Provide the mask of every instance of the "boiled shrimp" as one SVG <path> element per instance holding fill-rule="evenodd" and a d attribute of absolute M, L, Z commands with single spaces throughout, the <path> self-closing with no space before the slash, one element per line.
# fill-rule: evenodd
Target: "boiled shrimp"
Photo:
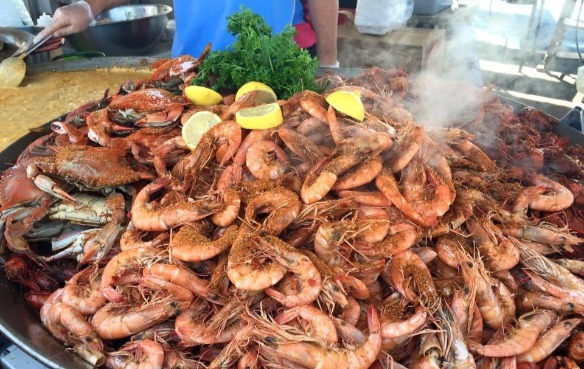
<path fill-rule="evenodd" d="M 175 328 L 176 332 L 181 340 L 180 346 L 183 348 L 191 347 L 196 345 L 205 344 L 226 343 L 232 340 L 239 329 L 241 329 L 241 324 L 233 320 L 225 321 L 221 322 L 223 326 L 219 330 L 209 329 L 211 323 L 218 320 L 213 316 L 209 317 L 210 310 L 208 305 L 199 303 L 194 303 L 188 308 L 181 312 L 176 319 Z M 232 304 L 230 307 L 233 308 Z"/>
<path fill-rule="evenodd" d="M 301 323 L 305 323 L 305 330 L 308 334 L 324 343 L 332 344 L 336 344 L 338 340 L 337 332 L 334 323 L 329 316 L 319 309 L 309 305 L 301 305 L 284 311 L 275 318 L 275 322 L 279 324 L 285 324 L 290 322 L 295 319 L 299 319 Z"/>
<path fill-rule="evenodd" d="M 580 260 L 572 259 L 554 259 L 554 262 L 570 271 L 572 273 L 580 275 L 584 275 L 584 261 Z"/>
<path fill-rule="evenodd" d="M 269 215 L 262 222 L 259 227 L 262 231 L 268 234 L 277 236 L 293 222 L 298 217 L 302 204 L 296 193 L 283 187 L 276 187 L 257 196 L 248 202 L 245 212 L 245 220 L 247 224 L 253 226 L 258 223 L 256 220 L 256 215 L 268 213 Z"/>
<path fill-rule="evenodd" d="M 446 363 L 454 368 L 461 369 L 465 369 L 476 368 L 476 364 L 473 356 L 469 351 L 466 340 L 447 307 L 440 307 L 438 310 L 438 315 L 442 324 L 441 327 L 445 330 L 446 336 L 444 346 L 452 348 L 444 352 L 447 354 Z"/>
<path fill-rule="evenodd" d="M 545 278 L 546 280 L 556 282 L 560 287 L 575 291 L 580 291 L 584 290 L 584 280 L 574 275 L 567 269 L 558 264 L 528 247 L 517 242 L 517 246 L 521 256 L 521 262 L 532 271 Z"/>
<path fill-rule="evenodd" d="M 178 260 L 188 262 L 195 262 L 207 260 L 212 258 L 231 247 L 237 235 L 238 227 L 234 225 L 227 227 L 225 231 L 219 238 L 212 240 L 203 234 L 201 227 L 188 225 L 185 225 L 175 234 L 170 243 L 169 247 L 172 257 Z"/>
<path fill-rule="evenodd" d="M 502 327 L 504 323 L 504 315 L 490 283 L 481 273 L 479 269 L 480 264 L 468 260 L 459 264 L 467 286 L 475 291 L 476 301 L 485 324 L 494 329 L 498 329 Z"/>
<path fill-rule="evenodd" d="M 521 216 L 525 216 L 529 207 L 530 202 L 547 191 L 548 187 L 541 185 L 537 186 L 533 186 L 522 189 L 517 196 L 513 204 L 513 212 Z"/>
<path fill-rule="evenodd" d="M 464 261 L 464 255 L 461 251 L 464 243 L 464 239 L 453 234 L 446 234 L 446 235 L 438 237 L 436 241 L 435 248 L 437 252 L 438 258 L 447 265 L 453 268 L 458 268 L 460 262 Z"/>
<path fill-rule="evenodd" d="M 155 275 L 145 275 L 140 277 L 138 281 L 139 286 L 143 289 L 148 289 L 154 292 L 156 298 L 163 298 L 168 297 L 176 300 L 189 302 L 193 300 L 193 293 L 186 288 L 170 282 L 165 279 Z"/>
<path fill-rule="evenodd" d="M 239 213 L 241 204 L 241 200 L 238 192 L 231 188 L 227 188 L 220 191 L 220 196 L 223 201 L 225 205 L 225 209 L 217 212 L 210 217 L 211 221 L 216 225 L 220 227 L 227 227 L 232 225 L 237 220 Z"/>
<path fill-rule="evenodd" d="M 179 168 L 183 175 L 183 186 L 188 187 L 207 164 L 209 163 L 214 154 L 220 166 L 225 166 L 229 160 L 233 158 L 240 146 L 242 139 L 242 129 L 240 125 L 234 121 L 230 120 L 224 120 L 210 129 L 201 137 L 201 138 L 195 149 L 192 153 L 184 157 L 173 169 L 173 175 Z M 225 148 L 218 150 L 222 145 Z"/>
<path fill-rule="evenodd" d="M 221 115 L 221 119 L 224 121 L 229 119 L 233 119 L 236 113 L 243 109 L 256 106 L 257 102 L 256 96 L 258 95 L 258 91 L 250 91 L 244 94 L 236 101 L 230 104 L 228 109 L 225 110 Z"/>
<path fill-rule="evenodd" d="M 526 352 L 521 354 L 516 357 L 518 363 L 525 362 L 531 362 L 535 363 L 540 361 L 551 355 L 554 350 L 565 340 L 569 337 L 572 330 L 578 326 L 583 320 L 579 318 L 573 318 L 557 322 L 557 323 L 538 337 L 534 345 Z"/>
<path fill-rule="evenodd" d="M 509 240 L 501 235 L 496 234 L 500 231 L 496 228 L 490 228 L 491 220 L 483 219 L 469 218 L 465 224 L 471 233 L 476 245 L 484 258 L 486 264 L 489 269 L 494 271 L 509 270 L 519 263 L 519 252 L 513 243 Z M 498 237 L 501 241 L 497 241 Z"/>
<path fill-rule="evenodd" d="M 381 347 L 380 325 L 377 312 L 373 306 L 369 306 L 367 312 L 369 335 L 364 343 L 353 349 L 341 349 L 327 348 L 312 342 L 306 342 L 290 340 L 280 335 L 276 335 L 266 336 L 260 343 L 260 345 L 265 345 L 277 351 L 280 357 L 284 358 L 308 368 L 333 368 L 364 369 L 368 368 L 376 359 Z"/>
<path fill-rule="evenodd" d="M 398 254 L 409 249 L 417 240 L 419 232 L 413 225 L 411 229 L 405 229 L 395 233 L 392 232 L 379 242 L 368 245 L 371 246 L 366 248 L 359 247 L 359 252 L 367 256 L 386 257 Z"/>
<path fill-rule="evenodd" d="M 287 147 L 303 161 L 312 167 L 315 164 L 324 157 L 324 154 L 316 144 L 302 134 L 289 129 L 279 129 L 277 133 Z"/>
<path fill-rule="evenodd" d="M 176 285 L 180 286 L 197 295 L 205 298 L 214 303 L 222 303 L 220 296 L 211 289 L 206 281 L 200 278 L 190 269 L 182 265 L 174 264 L 153 263 L 144 268 L 143 273 L 145 276 L 154 275 Z"/>
<path fill-rule="evenodd" d="M 425 170 L 427 174 L 428 181 L 433 189 L 429 199 L 422 201 L 416 201 L 412 202 L 413 207 L 423 218 L 428 219 L 436 218 L 436 224 L 439 218 L 443 216 L 449 209 L 454 199 L 453 191 L 451 191 L 451 186 L 444 180 L 431 168 L 427 167 Z M 420 198 L 426 198 L 424 196 Z"/>
<path fill-rule="evenodd" d="M 323 301 L 325 305 L 331 313 L 334 309 L 336 303 L 343 309 L 349 304 L 347 295 L 341 283 L 335 279 L 336 274 L 329 265 L 311 251 L 305 249 L 300 251 L 308 256 L 318 270 L 321 275 L 322 283 L 322 289 L 319 297 L 319 301 Z"/>
<path fill-rule="evenodd" d="M 249 171 L 258 179 L 269 179 L 273 180 L 278 178 L 288 171 L 290 168 L 290 160 L 284 151 L 273 141 L 266 140 L 254 142 L 248 149 L 246 156 L 246 165 Z"/>
<path fill-rule="evenodd" d="M 408 163 L 412 160 L 420 148 L 422 144 L 424 136 L 424 131 L 422 127 L 417 125 L 405 130 L 400 131 L 396 143 L 386 152 L 385 156 L 386 162 L 385 164 L 394 174 L 404 169 Z"/>
<path fill-rule="evenodd" d="M 584 332 L 579 332 L 573 335 L 572 335 L 570 344 L 569 349 L 569 357 L 574 360 L 580 363 L 584 361 L 584 345 L 582 341 L 584 340 Z"/>
<path fill-rule="evenodd" d="M 356 326 L 361 318 L 361 306 L 357 300 L 351 296 L 347 296 L 347 305 L 343 309 L 342 314 L 338 317 L 345 323 L 349 325 Z"/>
<path fill-rule="evenodd" d="M 382 193 L 378 191 L 367 191 L 345 190 L 338 190 L 337 195 L 341 198 L 345 198 L 350 199 L 354 201 L 359 204 L 367 206 L 389 207 L 391 205 L 391 201 Z"/>
<path fill-rule="evenodd" d="M 293 307 L 308 304 L 315 300 L 320 293 L 322 286 L 322 281 L 320 273 L 309 258 L 305 255 L 277 238 L 272 236 L 267 236 L 260 239 L 258 244 L 259 248 L 275 261 L 284 266 L 293 273 L 298 280 L 298 294 L 285 295 L 273 288 L 266 288 L 265 293 L 286 307 Z"/>
<path fill-rule="evenodd" d="M 384 167 L 375 180 L 375 184 L 380 191 L 390 200 L 392 204 L 402 212 L 406 216 L 418 225 L 429 228 L 437 223 L 436 219 L 424 219 L 403 196 L 399 190 L 397 181 L 392 173 L 389 169 Z"/>
<path fill-rule="evenodd" d="M 92 315 L 108 301 L 100 289 L 101 274 L 96 264 L 82 270 L 69 280 L 63 289 L 61 300 L 64 303 L 74 308 L 84 315 Z"/>
<path fill-rule="evenodd" d="M 389 280 L 404 297 L 411 301 L 421 301 L 423 305 L 432 308 L 437 301 L 437 292 L 432 277 L 428 268 L 420 258 L 410 250 L 406 250 L 394 255 L 386 265 L 383 276 Z M 410 283 L 414 284 L 411 287 Z"/>
<path fill-rule="evenodd" d="M 562 299 L 566 302 L 572 304 L 573 308 L 577 308 L 584 305 L 584 294 L 580 291 L 576 291 L 560 287 L 546 280 L 536 273 L 526 269 L 522 270 L 531 280 L 536 286 L 551 295 L 558 298 Z"/>
<path fill-rule="evenodd" d="M 361 229 L 356 238 L 365 242 L 370 242 L 374 243 L 379 242 L 385 238 L 390 227 L 390 220 L 389 215 L 385 209 L 376 207 L 360 206 L 357 213 L 357 223 L 359 223 L 355 226 Z"/>
<path fill-rule="evenodd" d="M 228 257 L 227 272 L 230 281 L 238 288 L 243 290 L 254 291 L 262 290 L 276 284 L 283 278 L 287 271 L 286 267 L 279 263 L 268 260 L 260 260 L 259 255 L 258 236 L 253 235 L 252 231 L 245 226 L 241 226 L 238 234 L 232 246 Z"/>
<path fill-rule="evenodd" d="M 421 306 L 416 306 L 415 313 L 403 320 L 395 321 L 381 319 L 381 335 L 383 339 L 406 337 L 411 335 L 423 326 L 425 325 L 428 319 L 428 313 L 426 309 Z"/>
<path fill-rule="evenodd" d="M 154 326 L 170 318 L 178 315 L 180 311 L 186 308 L 190 302 L 188 301 L 180 301 L 168 299 L 158 301 L 149 303 L 138 306 L 128 306 L 109 303 L 97 311 L 93 316 L 91 320 L 91 325 L 103 339 L 118 339 L 127 337 Z"/>
<path fill-rule="evenodd" d="M 237 166 L 241 166 L 245 164 L 246 160 L 247 153 L 249 149 L 254 143 L 269 140 L 274 132 L 276 132 L 276 129 L 269 129 L 265 130 L 253 130 L 248 133 L 245 138 L 241 143 L 233 159 L 233 164 Z"/>
<path fill-rule="evenodd" d="M 121 251 L 125 251 L 134 248 L 157 247 L 167 242 L 170 237 L 169 233 L 163 232 L 159 234 L 151 240 L 146 241 L 141 238 L 146 236 L 147 232 L 139 230 L 134 227 L 131 221 L 122 234 L 120 238 L 120 247 Z"/>
<path fill-rule="evenodd" d="M 532 174 L 529 179 L 532 184 L 546 186 L 550 191 L 554 191 L 552 195 L 547 195 L 543 194 L 536 197 L 529 202 L 529 208 L 533 210 L 547 211 L 551 212 L 564 210 L 570 207 L 574 201 L 574 196 L 570 190 L 558 183 L 540 174 Z"/>
<path fill-rule="evenodd" d="M 366 160 L 339 176 L 332 189 L 335 190 L 349 190 L 366 184 L 372 181 L 380 172 L 382 168 L 382 158 L 376 155 Z"/>
<path fill-rule="evenodd" d="M 158 256 L 158 250 L 151 248 L 138 248 L 121 252 L 113 257 L 104 268 L 101 276 L 100 289 L 104 295 L 109 301 L 116 302 L 122 302 L 124 298 L 115 288 L 116 284 L 121 280 L 128 275 L 134 275 L 136 280 L 143 267 L 152 260 Z"/>
<path fill-rule="evenodd" d="M 311 204 L 320 200 L 329 193 L 335 184 L 339 175 L 345 172 L 358 163 L 363 160 L 363 154 L 357 151 L 350 154 L 339 154 L 326 157 L 309 170 L 303 183 L 300 194 L 304 203 Z"/>
<path fill-rule="evenodd" d="M 349 294 L 355 298 L 361 300 L 366 300 L 370 298 L 370 292 L 366 284 L 359 279 L 354 276 L 346 274 L 338 274 L 333 278 L 341 284 L 344 290 L 348 291 Z"/>
<path fill-rule="evenodd" d="M 516 311 L 515 294 L 511 293 L 503 283 L 499 281 L 495 281 L 493 289 L 499 305 L 501 309 L 502 317 L 504 322 L 511 322 L 515 319 Z"/>
<path fill-rule="evenodd" d="M 150 196 L 169 184 L 169 179 L 161 177 L 157 179 L 140 190 L 133 201 L 131 211 L 133 224 L 138 229 L 146 231 L 164 231 L 177 226 L 202 219 L 224 209 L 224 205 L 214 200 L 203 199 L 192 202 L 185 201 L 176 203 L 163 207 L 155 202 L 150 202 Z"/>
<path fill-rule="evenodd" d="M 584 314 L 584 305 L 574 303 L 570 301 L 565 301 L 564 299 L 546 294 L 540 291 L 520 291 L 517 298 L 518 306 L 519 307 L 525 310 L 534 310 L 538 308 L 555 310 L 556 311 L 567 314 L 572 313 Z"/>
<path fill-rule="evenodd" d="M 107 368 L 116 369 L 127 369 L 131 368 L 142 369 L 154 369 L 163 367 L 165 353 L 162 345 L 156 341 L 148 340 L 142 340 L 138 341 L 131 341 L 126 343 L 115 352 L 108 353 L 108 357 L 106 361 Z"/>
<path fill-rule="evenodd" d="M 451 314 L 463 333 L 467 333 L 469 329 L 469 315 L 474 312 L 471 309 L 471 303 L 474 299 L 474 295 L 469 287 L 463 287 L 465 288 L 455 290 L 450 304 Z"/>
<path fill-rule="evenodd" d="M 444 353 L 441 345 L 436 333 L 430 333 L 422 336 L 420 345 L 419 350 L 419 356 L 411 367 L 411 369 L 440 369 L 441 359 Z"/>
<path fill-rule="evenodd" d="M 328 105 L 324 97 L 321 95 L 311 91 L 304 91 L 304 95 L 300 99 L 299 104 L 301 108 L 313 117 L 318 119 L 324 122 L 327 122 L 326 106 Z"/>
<path fill-rule="evenodd" d="M 105 358 L 103 354 L 103 344 L 97 332 L 85 319 L 81 313 L 72 307 L 59 301 L 62 295 L 62 290 L 58 289 L 44 303 L 40 311 L 40 318 L 42 323 L 51 333 L 56 338 L 69 346 L 73 346 L 73 350 L 93 365 L 103 365 Z"/>
<path fill-rule="evenodd" d="M 541 332 L 553 324 L 558 317 L 556 312 L 549 310 L 539 310 L 520 317 L 516 327 L 512 331 L 509 336 L 505 338 L 502 342 L 495 344 L 489 344 L 485 345 L 475 344 L 471 345 L 471 349 L 481 355 L 489 357 L 503 357 L 520 355 L 529 351 L 535 344 Z"/>
<path fill-rule="evenodd" d="M 561 247 L 568 251 L 573 250 L 573 247 L 583 242 L 581 238 L 551 226 L 545 226 L 541 225 L 537 226 L 527 224 L 521 225 L 516 225 L 506 224 L 500 228 L 503 233 L 519 239 L 540 243 L 554 247 Z"/>
<path fill-rule="evenodd" d="M 454 146 L 458 150 L 474 163 L 478 164 L 482 170 L 493 170 L 496 166 L 494 162 L 489 158 L 487 154 L 469 140 L 462 140 Z"/>
<path fill-rule="evenodd" d="M 211 369 L 234 368 L 236 362 L 238 369 L 258 369 L 258 357 L 259 353 L 254 345 L 250 343 L 253 336 L 253 326 L 248 325 L 242 327 L 235 335 L 231 341 L 224 346 L 219 354 L 212 360 L 207 369 Z"/>
<path fill-rule="evenodd" d="M 319 226 L 314 239 L 314 252 L 322 260 L 329 265 L 333 266 L 342 265 L 346 265 L 347 261 L 345 257 L 341 252 L 341 248 L 345 242 L 349 242 L 353 237 L 354 229 L 350 221 L 344 220 L 324 223 Z"/>

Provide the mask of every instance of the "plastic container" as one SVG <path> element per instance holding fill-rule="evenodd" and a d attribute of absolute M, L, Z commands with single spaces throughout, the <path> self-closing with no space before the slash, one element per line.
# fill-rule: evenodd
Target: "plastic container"
<path fill-rule="evenodd" d="M 584 66 L 580 66 L 577 70 L 577 78 L 576 83 L 577 91 L 580 93 L 584 94 Z"/>
<path fill-rule="evenodd" d="M 452 0 L 414 0 L 413 14 L 420 15 L 432 15 L 452 6 Z"/>
<path fill-rule="evenodd" d="M 411 17 L 414 3 L 413 0 L 358 0 L 356 6 L 354 23 L 357 29 L 361 33 L 379 35 L 383 35 L 390 31 L 405 27 L 407 20 Z"/>
<path fill-rule="evenodd" d="M 47 13 L 42 13 L 42 14 L 37 20 L 36 25 L 39 27 L 46 27 L 51 24 L 51 16 L 46 14 Z"/>
<path fill-rule="evenodd" d="M 0 0 L 0 27 L 12 27 L 31 26 L 33 25 L 33 21 L 23 0 Z"/>

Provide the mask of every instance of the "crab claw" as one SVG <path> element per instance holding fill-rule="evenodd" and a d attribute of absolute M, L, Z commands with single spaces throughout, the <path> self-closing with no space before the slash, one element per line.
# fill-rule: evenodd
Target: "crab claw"
<path fill-rule="evenodd" d="M 70 143 L 83 143 L 86 136 L 78 129 L 72 125 L 68 123 L 56 121 L 49 124 L 52 131 L 60 135 L 68 135 Z"/>
<path fill-rule="evenodd" d="M 183 111 L 183 105 L 177 104 L 169 110 L 165 111 L 157 112 L 149 114 L 135 122 L 135 126 L 142 127 L 164 127 L 169 125 L 176 121 L 182 115 Z"/>
<path fill-rule="evenodd" d="M 76 202 L 77 200 L 62 189 L 50 178 L 47 176 L 40 174 L 33 178 L 34 182 L 37 187 L 53 196 L 63 200 L 67 200 L 69 201 Z"/>
<path fill-rule="evenodd" d="M 110 222 L 105 225 L 97 235 L 86 243 L 83 248 L 83 252 L 78 257 L 78 261 L 80 265 L 84 264 L 90 261 L 93 261 L 97 263 L 103 259 L 103 257 L 107 255 L 121 231 L 123 227 L 116 223 Z"/>
<path fill-rule="evenodd" d="M 7 217 L 5 224 L 5 229 L 4 236 L 7 242 L 7 245 L 10 250 L 16 253 L 23 253 L 28 254 L 32 252 L 25 238 L 24 239 L 24 234 L 31 228 L 32 222 L 28 219 L 18 222 L 12 217 Z"/>

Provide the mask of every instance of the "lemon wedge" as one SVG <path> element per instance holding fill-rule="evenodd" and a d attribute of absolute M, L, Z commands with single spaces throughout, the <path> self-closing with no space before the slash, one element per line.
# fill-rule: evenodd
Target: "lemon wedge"
<path fill-rule="evenodd" d="M 248 129 L 257 129 L 255 130 L 269 129 L 280 125 L 283 121 L 283 117 L 281 109 L 277 102 L 244 109 L 243 109 L 236 113 L 235 120 L 242 127 Z"/>
<path fill-rule="evenodd" d="M 208 111 L 201 111 L 192 115 L 184 124 L 182 128 L 181 133 L 183 139 L 189 149 L 194 150 L 197 146 L 202 136 L 214 126 L 221 122 L 221 118 L 217 115 Z"/>
<path fill-rule="evenodd" d="M 360 98 L 360 93 L 356 91 L 355 92 L 349 91 L 335 91 L 326 97 L 326 101 L 335 109 L 340 112 L 357 120 L 363 121 L 365 116 L 365 109 L 363 104 Z"/>
<path fill-rule="evenodd" d="M 194 105 L 205 106 L 211 105 L 215 105 L 221 102 L 223 98 L 220 94 L 213 90 L 206 87 L 200 86 L 187 86 L 184 91 L 187 97 Z"/>
<path fill-rule="evenodd" d="M 275 93 L 271 87 L 261 82 L 253 81 L 246 83 L 238 89 L 235 98 L 236 102 L 238 100 L 245 94 L 252 91 L 256 91 L 256 95 L 255 99 L 256 103 L 263 104 L 273 103 L 277 101 L 277 97 Z"/>

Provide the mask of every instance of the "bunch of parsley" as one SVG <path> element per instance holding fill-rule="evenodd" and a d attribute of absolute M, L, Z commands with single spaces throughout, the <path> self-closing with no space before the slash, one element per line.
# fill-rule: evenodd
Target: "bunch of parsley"
<path fill-rule="evenodd" d="M 304 90 L 320 90 L 314 79 L 315 72 L 319 64 L 318 59 L 311 57 L 307 51 L 299 47 L 293 39 L 295 31 L 291 26 L 287 26 L 281 33 L 273 34 L 271 28 L 262 17 L 248 9 L 242 9 L 228 17 L 227 31 L 237 39 L 231 47 L 223 51 L 213 51 L 201 64 L 193 84 L 208 86 L 216 91 L 229 92 L 234 92 L 245 83 L 251 81 L 258 81 L 270 85 L 280 99 L 286 99 L 295 93 Z"/>

